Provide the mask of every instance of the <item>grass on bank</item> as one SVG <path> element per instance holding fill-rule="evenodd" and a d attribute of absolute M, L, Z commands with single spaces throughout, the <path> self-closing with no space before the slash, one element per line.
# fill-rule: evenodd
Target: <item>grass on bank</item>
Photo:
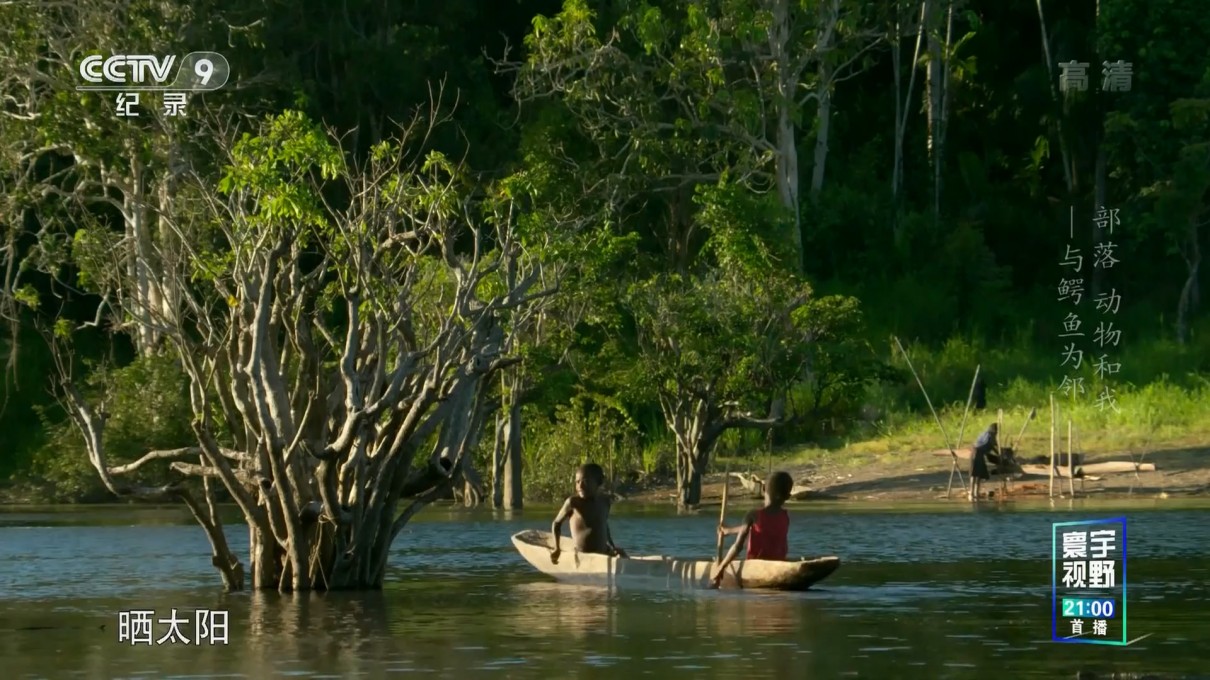
<path fill-rule="evenodd" d="M 1097 405 L 1098 382 L 1089 365 L 1085 365 L 1086 392 L 1074 398 L 1059 392 L 1058 360 L 1040 354 L 1023 340 L 1001 349 L 955 339 L 937 351 L 912 346 L 908 351 L 954 448 L 968 448 L 1003 408 L 1002 444 L 1015 441 L 1033 408 L 1038 412 L 1016 444 L 1019 455 L 1029 457 L 1050 453 L 1050 395 L 1056 395 L 1056 449 L 1067 450 L 1067 420 L 1073 421 L 1074 449 L 1095 456 L 1135 451 L 1210 447 L 1210 344 L 1205 333 L 1184 347 L 1167 341 L 1140 342 L 1120 353 L 1121 371 L 1114 382 L 1115 409 Z M 780 446 L 774 453 L 774 465 L 791 466 L 822 462 L 855 467 L 875 461 L 904 461 L 909 456 L 946 448 L 948 444 L 913 378 L 908 384 L 886 385 L 871 389 L 866 397 L 867 418 L 851 422 L 844 436 L 813 442 Z M 738 446 L 720 456 L 719 464 L 733 463 L 734 469 L 764 469 L 767 459 L 763 447 Z M 976 364 L 982 366 L 988 385 L 986 409 L 977 411 L 972 408 L 962 429 L 965 406 Z M 896 351 L 897 366 L 908 368 Z"/>

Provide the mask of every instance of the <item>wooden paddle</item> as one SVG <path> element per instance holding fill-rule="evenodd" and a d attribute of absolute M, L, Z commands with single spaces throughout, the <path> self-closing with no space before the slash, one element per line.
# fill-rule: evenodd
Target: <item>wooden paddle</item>
<path fill-rule="evenodd" d="M 726 468 L 724 482 L 724 488 L 722 494 L 722 500 L 720 509 L 719 526 L 724 526 L 728 497 L 730 474 L 730 463 Z M 723 557 L 724 539 L 724 535 L 718 535 L 717 539 L 716 556 L 716 563 L 721 563 Z"/>

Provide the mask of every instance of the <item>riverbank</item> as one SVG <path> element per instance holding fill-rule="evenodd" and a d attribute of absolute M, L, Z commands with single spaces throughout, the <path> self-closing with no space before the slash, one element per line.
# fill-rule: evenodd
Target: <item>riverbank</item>
<path fill-rule="evenodd" d="M 817 500 L 892 502 L 929 502 L 946 499 L 953 461 L 947 451 L 932 450 L 874 454 L 848 450 L 830 451 L 817 450 L 775 458 L 775 469 L 788 471 L 794 478 L 796 487 L 808 489 L 806 495 L 795 503 Z M 1075 497 L 1119 498 L 1144 497 L 1156 498 L 1210 496 L 1210 446 L 1175 442 L 1168 446 L 1086 453 L 1085 465 L 1118 460 L 1155 465 L 1154 471 L 1091 475 L 1086 479 L 1074 479 Z M 1008 500 L 1047 497 L 1050 487 L 1049 476 L 1023 475 L 1008 479 L 1003 486 L 998 476 L 983 484 L 984 490 Z M 663 484 L 626 496 L 628 501 L 639 503 L 673 502 L 676 488 L 670 484 Z M 703 487 L 703 504 L 715 504 L 721 499 L 724 473 L 718 471 L 707 475 Z M 731 461 L 731 472 L 749 472 L 763 478 L 767 473 L 767 461 L 735 459 Z M 736 479 L 731 480 L 729 499 L 758 496 L 744 490 Z M 1056 476 L 1054 480 L 1055 496 L 1069 496 L 1068 479 Z M 965 492 L 955 473 L 951 498 L 962 498 Z M 961 460 L 958 467 L 966 482 L 969 461 Z"/>

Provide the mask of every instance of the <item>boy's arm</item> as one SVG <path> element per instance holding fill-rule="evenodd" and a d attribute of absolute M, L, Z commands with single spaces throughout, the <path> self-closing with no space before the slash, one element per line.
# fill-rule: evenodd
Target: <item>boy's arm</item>
<path fill-rule="evenodd" d="M 750 531 L 751 527 L 755 522 L 756 518 L 756 511 L 751 511 L 745 518 L 743 524 L 734 530 L 738 535 L 731 548 L 716 569 L 712 582 L 716 585 L 720 580 L 726 568 L 731 562 L 735 560 Z"/>
<path fill-rule="evenodd" d="M 608 546 L 616 556 L 625 558 L 628 555 L 623 550 L 616 546 L 612 538 L 609 526 L 607 521 L 606 526 L 606 537 Z"/>
<path fill-rule="evenodd" d="M 607 509 L 605 517 L 605 529 L 607 545 L 617 556 L 625 558 L 627 556 L 625 552 L 616 546 L 613 540 L 610 528 L 609 519 L 609 510 L 611 510 L 612 504 L 612 495 L 607 500 Z"/>
<path fill-rule="evenodd" d="M 562 524 L 569 517 L 572 512 L 572 498 L 569 496 L 552 522 L 551 532 L 553 536 L 554 543 L 553 552 L 560 552 L 560 543 Z"/>

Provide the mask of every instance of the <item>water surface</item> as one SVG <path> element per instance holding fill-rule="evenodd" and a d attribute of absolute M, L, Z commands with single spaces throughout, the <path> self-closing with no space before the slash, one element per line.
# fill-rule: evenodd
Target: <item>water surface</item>
<path fill-rule="evenodd" d="M 619 591 L 554 584 L 519 558 L 507 539 L 517 530 L 548 527 L 552 511 L 542 508 L 499 518 L 489 511 L 432 509 L 404 530 L 395 545 L 384 592 L 296 596 L 221 592 L 203 533 L 178 508 L 39 509 L 0 513 L 0 654 L 7 678 L 407 677 L 610 678 L 641 676 L 701 678 L 915 678 L 1074 677 L 1077 671 L 1157 674 L 1161 677 L 1192 677 L 1210 667 L 1210 623 L 1203 614 L 1210 601 L 1209 508 L 1166 510 L 1146 501 L 1117 508 L 1102 506 L 1011 511 L 990 505 L 971 512 L 960 505 L 887 509 L 815 504 L 792 519 L 792 551 L 810 555 L 839 554 L 845 562 L 839 571 L 809 594 L 772 594 L 628 589 Z M 1054 644 L 1050 639 L 1050 522 L 1122 516 L 1129 517 L 1129 636 L 1151 635 L 1129 648 Z M 613 536 L 630 552 L 706 557 L 712 553 L 714 513 L 676 517 L 660 507 L 621 512 L 613 521 Z M 226 610 L 230 621 L 228 645 L 134 645 L 118 643 L 118 611 L 146 608 L 166 619 L 174 608 L 191 616 L 195 609 Z M 247 529 L 234 523 L 226 528 L 233 545 L 245 545 Z"/>

